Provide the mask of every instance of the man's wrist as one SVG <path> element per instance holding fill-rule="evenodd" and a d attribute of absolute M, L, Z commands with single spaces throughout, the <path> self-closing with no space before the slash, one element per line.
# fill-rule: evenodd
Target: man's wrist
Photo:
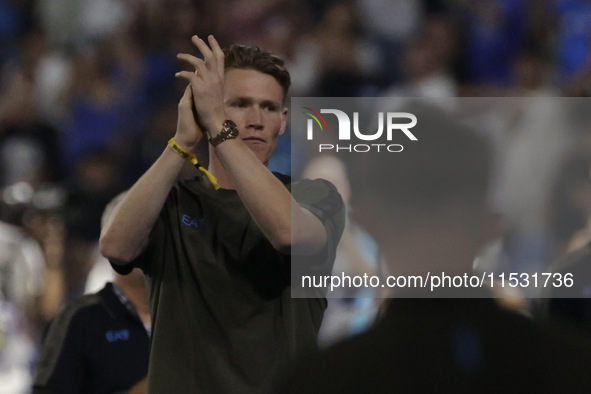
<path fill-rule="evenodd" d="M 210 144 L 214 147 L 216 147 L 225 141 L 228 140 L 237 138 L 239 134 L 239 131 L 236 124 L 230 119 L 224 120 L 220 131 L 214 136 L 209 139 Z"/>
<path fill-rule="evenodd" d="M 223 129 L 224 123 L 228 118 L 225 116 L 216 116 L 212 121 L 208 122 L 207 128 L 206 132 L 209 140 L 216 137 L 219 133 L 221 133 Z"/>
<path fill-rule="evenodd" d="M 193 152 L 197 147 L 199 142 L 199 140 L 198 140 L 194 142 L 187 142 L 182 139 L 175 134 L 173 138 L 178 146 L 182 148 L 184 150 L 189 152 Z"/>

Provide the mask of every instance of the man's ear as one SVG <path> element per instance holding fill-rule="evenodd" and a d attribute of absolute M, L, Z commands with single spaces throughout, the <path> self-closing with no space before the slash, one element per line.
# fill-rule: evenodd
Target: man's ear
<path fill-rule="evenodd" d="M 288 109 L 287 107 L 283 107 L 285 108 L 282 108 L 281 118 L 282 116 L 281 123 L 281 128 L 279 134 L 279 135 L 283 135 L 285 132 L 287 127 L 288 113 Z"/>

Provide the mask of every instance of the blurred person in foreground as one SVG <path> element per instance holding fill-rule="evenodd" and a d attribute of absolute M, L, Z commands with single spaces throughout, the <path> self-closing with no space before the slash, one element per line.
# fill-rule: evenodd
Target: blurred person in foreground
<path fill-rule="evenodd" d="M 591 349 L 586 339 L 557 327 L 546 327 L 499 306 L 485 288 L 466 289 L 440 288 L 435 292 L 418 288 L 406 288 L 395 291 L 380 322 L 365 333 L 331 348 L 322 355 L 302 362 L 293 378 L 278 392 L 309 393 L 474 392 L 589 392 L 591 388 L 588 366 L 591 361 Z M 398 277 L 412 275 L 470 275 L 474 258 L 486 240 L 491 222 L 487 204 L 487 197 L 491 158 L 489 147 L 475 132 L 459 124 L 448 115 L 417 106 L 411 110 L 419 120 L 413 131 L 419 140 L 395 154 L 379 153 L 372 156 L 365 155 L 351 170 L 354 216 L 373 236 L 389 264 L 388 272 Z"/>
<path fill-rule="evenodd" d="M 280 58 L 257 48 L 234 45 L 223 51 L 212 36 L 207 37 L 209 44 L 194 35 L 191 39 L 203 56 L 203 60 L 188 54 L 180 54 L 179 58 L 189 63 L 195 70 L 178 72 L 177 76 L 190 82 L 179 104 L 176 133 L 155 163 L 135 184 L 115 210 L 101 237 L 101 250 L 119 273 L 129 272 L 133 267 L 141 267 L 148 277 L 153 328 L 148 383 L 150 393 L 261 393 L 271 388 L 278 376 L 285 372 L 300 353 L 313 350 L 326 302 L 325 297 L 295 299 L 291 297 L 290 264 L 306 264 L 320 272 L 330 272 L 344 223 L 344 204 L 334 186 L 323 180 L 291 182 L 289 177 L 269 172 L 267 165 L 286 126 L 288 109 L 283 107 L 291 79 Z M 205 176 L 176 181 L 186 158 L 197 164 L 196 149 L 203 136 L 209 140 L 209 169 L 201 168 Z"/>
<path fill-rule="evenodd" d="M 0 392 L 8 394 L 26 393 L 32 384 L 31 365 L 37 360 L 37 344 L 46 325 L 58 312 L 63 299 L 62 242 L 64 231 L 59 218 L 32 209 L 24 204 L 10 205 L 0 200 L 0 211 L 3 216 L 24 221 L 24 225 L 10 224 L 0 219 Z M 16 188 L 5 188 L 2 193 L 4 197 L 10 196 L 9 190 L 19 190 Z M 28 219 L 22 220 L 21 215 Z"/>
<path fill-rule="evenodd" d="M 341 195 L 346 207 L 346 221 L 341 240 L 337 248 L 332 275 L 362 276 L 366 274 L 373 275 L 378 273 L 378 251 L 374 241 L 355 221 L 351 220 L 351 214 L 349 202 L 351 191 L 346 165 L 337 155 L 318 155 L 309 161 L 303 172 L 303 177 L 309 179 L 321 178 L 330 181 L 337 189 Z M 327 294 L 327 306 L 318 336 L 319 349 L 327 347 L 343 339 L 357 334 L 364 331 L 374 322 L 379 306 L 378 298 L 380 294 L 374 288 L 349 288 L 343 287 L 334 290 Z"/>
<path fill-rule="evenodd" d="M 145 393 L 146 377 L 148 368 L 149 346 L 151 323 L 144 275 L 137 269 L 127 276 L 115 274 L 113 281 L 108 283 L 100 290 L 71 302 L 50 324 L 43 339 L 40 360 L 36 367 L 33 385 L 33 394 L 56 393 Z M 106 206 L 101 219 L 101 228 L 105 224 L 114 207 L 126 195 L 122 192 Z"/>
<path fill-rule="evenodd" d="M 555 261 L 550 267 L 550 271 L 554 273 L 559 273 L 563 276 L 570 275 L 573 279 L 573 285 L 567 288 L 565 287 L 547 288 L 545 295 L 547 298 L 540 299 L 537 312 L 540 318 L 559 323 L 571 325 L 575 328 L 581 330 L 586 336 L 591 337 L 591 301 L 589 297 L 589 293 L 591 288 L 591 242 L 587 242 L 586 244 L 571 251 Z"/>
<path fill-rule="evenodd" d="M 57 393 L 111 393 L 128 392 L 134 386 L 144 386 L 148 368 L 150 324 L 149 311 L 144 277 L 140 270 L 135 270 L 131 275 L 116 275 L 113 283 L 109 283 L 99 292 L 84 296 L 70 303 L 68 307 L 58 315 L 49 327 L 43 342 L 40 360 L 36 368 L 33 389 L 34 394 Z"/>

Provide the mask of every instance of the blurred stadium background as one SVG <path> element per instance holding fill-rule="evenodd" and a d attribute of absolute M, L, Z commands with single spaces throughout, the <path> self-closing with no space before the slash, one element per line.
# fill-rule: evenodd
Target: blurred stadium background
<path fill-rule="evenodd" d="M 190 36 L 214 34 L 223 46 L 233 43 L 258 45 L 283 56 L 292 75 L 292 96 L 337 97 L 341 96 L 498 97 L 587 97 L 591 92 L 591 1 L 585 0 L 59 0 L 0 0 L 0 393 L 26 393 L 38 353 L 38 341 L 47 323 L 65 302 L 83 294 L 91 283 L 88 274 L 99 259 L 97 248 L 101 214 L 108 201 L 131 185 L 165 148 L 176 127 L 176 106 L 184 88 L 173 74 L 184 66 L 175 60 L 178 52 L 195 53 Z M 591 130 L 585 120 L 579 128 L 558 133 L 561 143 L 554 143 L 537 158 L 549 166 L 515 173 L 510 166 L 529 161 L 552 138 L 527 129 L 491 135 L 500 151 L 507 152 L 507 174 L 518 174 L 507 183 L 515 185 L 536 185 L 507 205 L 525 217 L 503 224 L 501 254 L 508 264 L 546 266 L 558 257 L 589 239 L 588 220 L 591 210 Z M 291 141 L 283 137 L 271 168 L 290 173 Z M 523 206 L 536 208 L 534 213 L 524 212 Z"/>

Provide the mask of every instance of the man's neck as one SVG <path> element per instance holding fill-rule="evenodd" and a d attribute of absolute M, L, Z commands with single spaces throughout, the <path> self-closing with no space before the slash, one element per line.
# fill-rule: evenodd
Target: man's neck
<path fill-rule="evenodd" d="M 219 156 L 214 148 L 210 146 L 209 149 L 209 159 L 208 170 L 217 180 L 219 185 L 223 189 L 235 190 L 236 188 L 233 180 Z M 242 149 L 246 149 L 248 152 L 254 156 L 256 155 L 250 148 L 243 144 Z M 268 168 L 268 161 L 266 162 L 262 162 L 263 165 Z"/>
<path fill-rule="evenodd" d="M 232 190 L 235 189 L 234 185 L 225 168 L 223 164 L 215 152 L 211 148 L 210 150 L 208 171 L 212 173 L 217 179 L 218 183 L 222 189 L 228 189 Z"/>

